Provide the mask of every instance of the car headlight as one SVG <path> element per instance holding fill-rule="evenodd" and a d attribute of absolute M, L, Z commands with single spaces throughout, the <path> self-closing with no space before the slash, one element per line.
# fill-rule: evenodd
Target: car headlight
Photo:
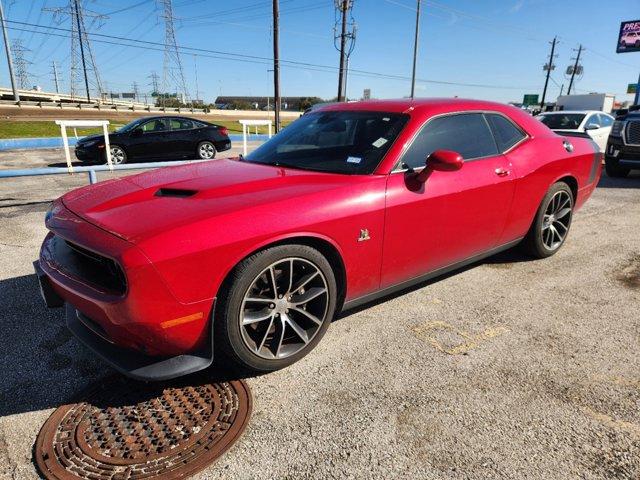
<path fill-rule="evenodd" d="M 611 136 L 620 137 L 624 128 L 625 123 L 626 122 L 617 120 L 613 123 L 610 134 Z"/>

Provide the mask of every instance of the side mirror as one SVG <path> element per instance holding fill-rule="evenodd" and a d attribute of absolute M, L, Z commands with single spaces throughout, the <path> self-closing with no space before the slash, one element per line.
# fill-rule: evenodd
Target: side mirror
<path fill-rule="evenodd" d="M 598 129 L 601 127 L 597 124 L 593 123 L 589 123 L 585 128 L 585 131 Z"/>
<path fill-rule="evenodd" d="M 132 137 L 138 137 L 142 136 L 143 132 L 142 128 L 137 128 L 133 130 L 131 134 Z"/>
<path fill-rule="evenodd" d="M 461 169 L 464 163 L 463 156 L 454 151 L 446 150 L 436 150 L 427 157 L 425 167 L 416 177 L 418 181 L 425 182 L 432 171 L 455 171 Z"/>

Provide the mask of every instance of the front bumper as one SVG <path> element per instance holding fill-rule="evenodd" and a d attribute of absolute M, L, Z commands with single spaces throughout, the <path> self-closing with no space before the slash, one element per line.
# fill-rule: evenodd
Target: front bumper
<path fill-rule="evenodd" d="M 213 299 L 184 304 L 178 301 L 158 273 L 155 267 L 137 247 L 81 219 L 56 202 L 47 225 L 51 231 L 42 244 L 39 261 L 34 264 L 45 302 L 49 307 L 59 307 L 66 303 L 69 328 L 81 341 L 120 371 L 135 378 L 157 380 L 178 376 L 207 367 L 212 362 L 212 349 L 210 320 L 213 310 Z M 98 252 L 122 265 L 126 274 L 126 287 L 123 291 L 115 292 L 96 282 L 90 270 L 73 268 L 65 256 L 60 256 L 59 244 L 70 243 L 90 253 Z"/>
<path fill-rule="evenodd" d="M 96 162 L 100 160 L 102 151 L 95 146 L 86 148 L 79 145 L 77 145 L 74 151 L 75 155 L 78 160 L 85 161 Z"/>
<path fill-rule="evenodd" d="M 640 169 L 640 146 L 625 145 L 621 138 L 610 137 L 608 141 L 605 153 L 605 162 L 611 162 L 620 166 L 633 169 Z"/>

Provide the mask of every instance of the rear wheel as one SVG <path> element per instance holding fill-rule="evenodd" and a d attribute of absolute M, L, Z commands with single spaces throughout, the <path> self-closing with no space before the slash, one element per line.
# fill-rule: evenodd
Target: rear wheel
<path fill-rule="evenodd" d="M 629 174 L 630 170 L 629 168 L 621 167 L 618 161 L 613 159 L 605 158 L 605 169 L 607 176 L 614 178 L 624 178 Z"/>
<path fill-rule="evenodd" d="M 197 152 L 198 158 L 206 160 L 215 158 L 216 151 L 215 147 L 212 142 L 206 141 L 202 141 L 204 142 L 199 143 L 197 148 Z"/>
<path fill-rule="evenodd" d="M 326 258 L 315 249 L 302 245 L 284 245 L 267 249 L 247 258 L 237 266 L 218 299 L 215 322 L 215 337 L 219 347 L 233 362 L 246 369 L 258 372 L 274 371 L 294 363 L 312 350 L 322 338 L 335 312 L 337 287 L 334 274 Z"/>
<path fill-rule="evenodd" d="M 558 182 L 551 187 L 543 199 L 534 219 L 533 223 L 522 245 L 527 253 L 537 258 L 546 258 L 556 253 L 563 245 L 568 234 L 571 223 L 574 205 L 573 193 L 567 184 L 563 182 Z"/>

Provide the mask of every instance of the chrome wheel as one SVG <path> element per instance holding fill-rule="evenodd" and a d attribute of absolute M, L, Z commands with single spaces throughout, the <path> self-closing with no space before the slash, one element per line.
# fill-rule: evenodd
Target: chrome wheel
<path fill-rule="evenodd" d="M 215 149 L 214 145 L 208 142 L 204 142 L 199 146 L 198 151 L 199 157 L 202 159 L 210 159 L 214 157 L 216 152 Z"/>
<path fill-rule="evenodd" d="M 111 159 L 113 164 L 121 164 L 125 162 L 126 158 L 126 154 L 122 148 L 118 146 L 111 146 L 110 149 Z"/>
<path fill-rule="evenodd" d="M 555 193 L 547 205 L 543 218 L 541 230 L 542 242 L 547 249 L 552 251 L 558 249 L 564 241 L 568 232 L 572 214 L 572 198 L 566 191 L 562 190 Z"/>
<path fill-rule="evenodd" d="M 302 258 L 290 257 L 278 261 L 265 268 L 254 280 L 246 292 L 241 305 L 239 322 L 243 341 L 252 353 L 264 359 L 283 359 L 295 354 L 308 345 L 320 330 L 326 318 L 329 302 L 329 291 L 325 276 L 315 264 Z"/>

